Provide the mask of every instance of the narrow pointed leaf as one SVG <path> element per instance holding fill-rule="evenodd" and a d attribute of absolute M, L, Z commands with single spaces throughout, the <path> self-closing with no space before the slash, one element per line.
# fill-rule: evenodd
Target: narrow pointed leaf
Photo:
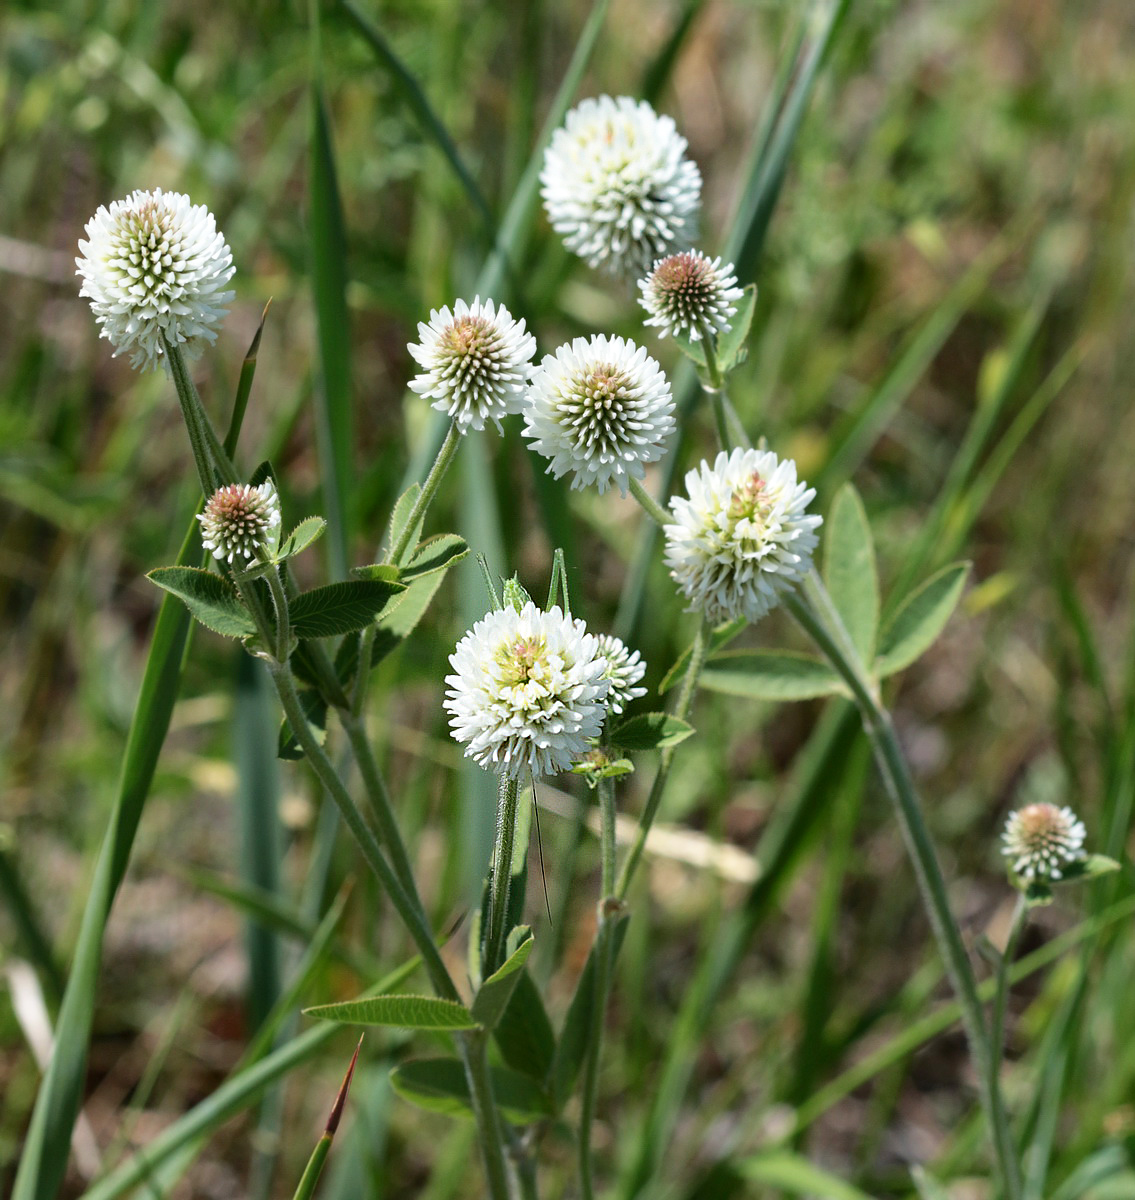
<path fill-rule="evenodd" d="M 555 1051 L 555 1036 L 539 991 L 527 971 L 516 974 L 517 982 L 507 1005 L 493 1031 L 495 1040 L 505 1062 L 509 1066 L 543 1083 L 548 1079 Z"/>
<path fill-rule="evenodd" d="M 309 1200 L 313 1197 L 342 1115 L 362 1044 L 362 1037 L 360 1037 L 333 1106 L 323 1134 L 317 1143 L 294 1194 L 293 1200 Z"/>
<path fill-rule="evenodd" d="M 969 563 L 958 563 L 943 568 L 912 593 L 896 612 L 894 618 L 883 631 L 876 668 L 878 675 L 882 678 L 900 671 L 920 657 L 941 633 L 960 599 L 970 570 Z"/>
<path fill-rule="evenodd" d="M 478 1028 L 478 1022 L 465 1006 L 455 1001 L 435 997 L 408 995 L 385 995 L 304 1009 L 306 1015 L 343 1024 L 388 1026 L 409 1029 L 438 1030 L 461 1030 Z"/>
<path fill-rule="evenodd" d="M 354 632 L 366 627 L 386 606 L 390 600 L 404 590 L 401 584 L 376 580 L 351 580 L 325 586 L 297 596 L 290 602 L 289 611 L 294 634 L 302 638 L 319 638 Z"/>
<path fill-rule="evenodd" d="M 410 516 L 421 492 L 421 485 L 416 482 L 410 485 L 396 501 L 390 520 L 387 537 L 388 548 L 393 548 L 403 536 Z M 408 542 L 408 547 L 417 545 L 424 522 L 424 514 L 419 520 L 418 525 Z"/>
<path fill-rule="evenodd" d="M 839 677 L 826 663 L 810 655 L 788 651 L 771 651 L 758 650 L 730 652 L 714 658 L 714 665 L 703 672 L 698 686 L 710 691 L 765 701 L 794 701 L 844 693 L 845 688 Z"/>
<path fill-rule="evenodd" d="M 391 1083 L 397 1093 L 407 1100 L 427 1110 L 460 1117 L 472 1117 L 471 1099 L 463 1065 L 456 1057 L 410 1059 L 391 1072 Z M 526 1076 L 505 1068 L 492 1067 L 490 1071 L 494 1098 L 505 1118 L 515 1124 L 524 1124 L 546 1119 L 552 1115 L 550 1100 L 536 1082 Z"/>
<path fill-rule="evenodd" d="M 518 945 L 498 970 L 483 982 L 472 1005 L 472 1016 L 486 1029 L 493 1029 L 505 1011 L 519 981 L 521 972 L 534 945 L 534 939 L 528 927 L 519 927 L 510 933 L 510 940 L 517 932 L 521 931 Z"/>
<path fill-rule="evenodd" d="M 280 553 L 280 558 L 287 558 L 298 554 L 305 549 L 321 536 L 327 527 L 327 523 L 321 517 L 313 516 L 301 521 L 281 546 Z"/>
<path fill-rule="evenodd" d="M 464 538 L 456 534 L 439 534 L 419 544 L 404 564 L 402 571 L 402 578 L 407 581 L 441 570 L 445 570 L 469 554 L 469 548 Z"/>
<path fill-rule="evenodd" d="M 749 284 L 744 289 L 744 293 L 736 311 L 730 319 L 730 329 L 721 334 L 717 343 L 718 367 L 722 374 L 726 374 L 743 361 L 747 354 L 746 346 L 756 305 L 757 289 L 755 284 Z"/>
<path fill-rule="evenodd" d="M 208 570 L 185 566 L 174 566 L 152 570 L 148 576 L 155 584 L 179 598 L 200 623 L 223 636 L 241 638 L 255 633 L 255 626 L 232 584 L 220 576 Z"/>
<path fill-rule="evenodd" d="M 694 729 L 687 722 L 663 712 L 638 714 L 622 722 L 604 733 L 604 741 L 610 745 L 626 751 L 653 750 L 676 746 L 694 733 Z"/>
<path fill-rule="evenodd" d="M 832 505 L 824 531 L 824 579 L 833 602 L 863 663 L 870 666 L 875 653 L 880 607 L 879 587 L 873 539 L 862 502 L 852 484 L 846 484 L 838 493 Z"/>

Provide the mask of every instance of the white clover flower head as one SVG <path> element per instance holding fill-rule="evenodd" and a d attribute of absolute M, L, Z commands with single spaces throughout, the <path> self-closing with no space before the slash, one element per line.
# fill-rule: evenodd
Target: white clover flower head
<path fill-rule="evenodd" d="M 274 485 L 270 479 L 258 485 L 234 484 L 221 487 L 214 492 L 197 518 L 202 523 L 202 544 L 218 560 L 225 560 L 231 564 L 239 556 L 247 560 L 262 556 L 262 551 L 273 552 L 279 536 L 281 520 L 279 499 Z"/>
<path fill-rule="evenodd" d="M 1085 827 L 1070 807 L 1059 808 L 1051 803 L 1034 803 L 1010 814 L 1003 833 L 1001 854 L 1009 860 L 1014 873 L 1029 882 L 1059 881 L 1068 865 L 1083 859 L 1083 846 L 1086 834 Z"/>
<path fill-rule="evenodd" d="M 605 660 L 604 677 L 610 682 L 607 697 L 607 708 L 611 715 L 619 716 L 630 702 L 646 694 L 647 689 L 636 686 L 645 674 L 646 664 L 642 661 L 638 651 L 631 651 L 619 638 L 602 633 L 598 638 L 598 655 Z"/>
<path fill-rule="evenodd" d="M 601 493 L 614 482 L 625 496 L 629 478 L 643 479 L 645 464 L 661 458 L 667 439 L 676 427 L 670 386 L 658 363 L 632 341 L 598 335 L 588 340 L 577 338 L 546 356 L 532 378 L 523 434 L 531 440 L 531 448 L 551 461 L 548 470 L 557 477 L 573 471 L 573 489 L 597 484 Z"/>
<path fill-rule="evenodd" d="M 460 641 L 449 660 L 455 674 L 447 676 L 446 708 L 455 740 L 466 745 L 465 754 L 484 768 L 516 778 L 549 775 L 568 769 L 588 752 L 591 740 L 599 736 L 607 710 L 606 702 L 610 684 L 604 674 L 608 661 L 598 653 L 598 638 L 587 633 L 584 621 L 565 616 L 558 606 L 546 612 L 530 601 L 519 611 L 509 605 L 486 614 Z"/>
<path fill-rule="evenodd" d="M 407 348 L 424 371 L 408 384 L 412 390 L 433 402 L 432 407 L 450 414 L 462 433 L 483 428 L 486 419 L 492 419 L 500 430 L 500 418 L 522 410 L 525 398 L 525 387 L 534 370 L 530 362 L 536 351 L 536 339 L 525 330 L 525 320 L 515 321 L 506 308 L 488 299 L 482 304 L 478 295 L 470 306 L 458 299 L 451 314 L 449 307 L 431 311 L 429 323 L 418 323 L 420 342 Z"/>
<path fill-rule="evenodd" d="M 720 258 L 712 260 L 700 251 L 692 250 L 671 255 L 656 262 L 650 274 L 639 281 L 640 304 L 650 314 L 643 324 L 659 327 L 659 338 L 687 330 L 691 341 L 701 340 L 704 329 L 715 335 L 730 329 L 729 319 L 737 310 L 737 303 L 744 294 L 737 282 L 732 263 L 722 266 Z"/>
<path fill-rule="evenodd" d="M 543 200 L 550 223 L 571 251 L 605 272 L 637 278 L 647 273 L 657 259 L 689 246 L 695 238 L 702 180 L 697 165 L 686 156 L 687 143 L 670 117 L 657 115 L 646 101 L 604 95 L 586 99 L 567 114 L 564 125 L 555 132 L 545 153 L 541 179 Z"/>
<path fill-rule="evenodd" d="M 127 198 L 99 208 L 84 228 L 88 239 L 78 241 L 81 256 L 74 261 L 83 280 L 80 295 L 88 298 L 102 333 L 114 348 L 114 354 L 130 353 L 132 366 L 148 370 L 166 364 L 163 337 L 180 346 L 188 360 L 198 357 L 206 344 L 215 342 L 219 326 L 235 293 L 225 287 L 235 272 L 230 250 L 206 206 L 192 204 L 186 195 L 158 190 L 135 191 Z"/>
<path fill-rule="evenodd" d="M 804 511 L 816 492 L 797 479 L 795 462 L 780 459 L 771 451 L 740 448 L 718 455 L 712 467 L 705 461 L 685 476 L 688 497 L 673 497 L 669 503 L 675 522 L 664 527 L 666 541 L 665 560 L 676 583 L 690 602 L 689 610 L 700 611 L 713 623 L 743 618 L 753 624 L 778 604 L 783 595 L 794 588 L 810 569 L 821 518 Z"/>

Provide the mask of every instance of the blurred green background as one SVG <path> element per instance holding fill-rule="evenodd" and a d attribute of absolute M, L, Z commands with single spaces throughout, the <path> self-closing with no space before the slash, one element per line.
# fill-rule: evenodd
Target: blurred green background
<path fill-rule="evenodd" d="M 744 422 L 820 488 L 820 505 L 853 476 L 873 519 L 886 586 L 903 590 L 951 556 L 974 560 L 974 587 L 943 638 L 892 698 L 968 936 L 1001 936 L 1011 905 L 995 842 L 1008 807 L 1039 797 L 1075 806 L 1096 849 L 1125 850 L 1135 784 L 1135 643 L 1131 640 L 1135 454 L 1131 314 L 1135 309 L 1135 8 L 1122 0 L 955 0 L 954 4 L 853 0 L 818 77 L 762 251 L 737 260 L 760 292 L 750 357 L 731 389 Z M 197 488 L 172 388 L 161 374 L 138 376 L 100 340 L 73 273 L 77 238 L 98 204 L 159 184 L 210 206 L 234 253 L 237 299 L 217 345 L 195 371 L 206 403 L 221 422 L 264 304 L 272 300 L 240 456 L 246 468 L 270 456 L 283 482 L 288 523 L 322 508 L 312 397 L 318 374 L 308 224 L 311 43 L 306 5 L 63 1 L 56 5 L 10 3 L 0 19 L 0 590 L 1 945 L 8 976 L 38 930 L 46 1010 L 56 1004 L 48 957 L 65 966 L 110 804 L 158 596 L 144 572 L 175 557 Z M 753 892 L 787 799 L 799 795 L 819 704 L 779 707 L 704 694 L 661 817 L 676 841 L 652 856 L 638 887 L 609 1022 L 595 1153 L 623 1197 L 637 1193 L 645 1154 L 657 1197 L 781 1194 L 744 1167 L 762 1146 L 791 1144 L 873 1196 L 911 1195 L 909 1163 L 928 1163 L 956 1200 L 990 1195 L 960 1032 L 910 1047 L 791 1133 L 810 1096 L 947 998 L 896 829 L 853 738 L 814 790 L 818 814 L 765 892 Z M 234 694 L 257 694 L 229 644 L 198 636 L 131 868 L 110 926 L 83 1117 L 106 1167 L 211 1092 L 237 1059 L 257 1019 L 244 908 L 218 895 L 217 881 L 243 880 L 241 758 L 234 759 Z M 369 562 L 429 414 L 406 387 L 417 320 L 470 290 L 491 244 L 484 220 L 392 73 L 341 4 L 324 8 L 322 59 L 346 229 L 353 416 L 350 561 Z M 1086 965 L 1075 952 L 1016 992 L 1008 1096 L 1039 1162 L 1035 1197 L 1135 1197 L 1135 957 L 1128 918 L 1110 923 Z M 704 249 L 718 254 L 735 217 L 751 152 L 808 17 L 801 3 L 614 1 L 579 94 L 645 94 L 674 117 L 705 177 Z M 495 221 L 508 206 L 588 12 L 582 3 L 360 2 L 451 134 Z M 438 919 L 461 913 L 485 864 L 491 817 L 471 807 L 439 703 L 446 656 L 482 599 L 475 575 L 453 574 L 420 633 L 383 667 L 372 721 Z M 566 544 L 579 613 L 640 647 L 656 686 L 692 633 L 658 560 L 649 577 L 649 620 L 632 625 L 618 603 L 641 530 L 634 504 L 544 481 L 515 430 L 486 435 L 501 529 L 473 546 L 542 596 L 554 544 Z M 354 1095 L 352 1133 L 337 1145 L 327 1196 L 474 1195 L 470 1130 L 393 1100 L 384 1079 L 407 1042 L 376 1035 Z M 228 1123 L 199 1155 L 178 1196 L 290 1195 L 350 1052 L 347 1032 L 330 1055 L 303 1066 L 274 1104 Z M 674 347 L 645 337 L 633 295 L 566 256 L 539 213 L 502 297 L 549 351 L 568 337 L 600 331 L 643 340 L 670 370 Z M 537 878 L 529 897 L 553 1004 L 567 1000 L 591 938 L 597 853 L 577 827 L 579 799 L 548 788 L 542 826 L 552 931 Z M 39 1075 L 16 1016 L 15 984 L 0 990 L 0 1190 L 10 1181 Z M 300 904 L 318 814 L 306 774 L 289 765 L 278 778 L 280 903 Z M 711 1018 L 675 1035 L 683 995 L 735 913 L 754 911 Z M 341 939 L 394 966 L 406 945 L 366 881 L 357 879 Z M 1038 914 L 1026 951 L 1132 894 L 1128 873 Z M 548 1195 L 571 1195 L 571 1145 L 553 1130 L 546 1140 Z M 350 962 L 331 963 L 309 1001 L 355 994 L 361 982 Z M 682 466 L 711 450 L 712 422 L 696 413 Z M 429 521 L 457 525 L 462 483 L 454 476 Z M 342 844 L 317 908 L 357 871 Z M 752 644 L 777 645 L 796 636 L 776 617 L 751 634 Z M 673 1093 L 658 1085 L 667 1047 L 687 1076 Z M 82 1192 L 91 1159 L 73 1162 L 67 1194 Z M 318 550 L 299 564 L 310 583 L 324 572 Z M 637 812 L 642 771 L 620 803 Z"/>

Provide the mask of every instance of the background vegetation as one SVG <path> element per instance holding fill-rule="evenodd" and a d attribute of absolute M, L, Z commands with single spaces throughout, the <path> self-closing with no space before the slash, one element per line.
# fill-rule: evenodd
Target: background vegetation
<path fill-rule="evenodd" d="M 1074 805 L 1098 850 L 1127 854 L 1135 777 L 1135 642 L 1131 639 L 1135 437 L 1130 341 L 1135 163 L 1135 10 L 1123 2 L 852 0 L 816 79 L 766 238 L 733 247 L 742 278 L 761 289 L 750 359 L 731 387 L 741 418 L 821 488 L 821 506 L 853 474 L 876 528 L 885 587 L 900 591 L 958 552 L 976 563 L 963 611 L 891 697 L 969 937 L 1000 939 L 1012 905 L 996 843 L 1007 809 L 1035 797 Z M 320 356 L 312 292 L 311 37 L 307 10 L 293 4 L 65 2 L 8 6 L 0 67 L 0 399 L 1 812 L 0 1181 L 11 1181 L 39 1075 L 28 1041 L 28 960 L 53 1015 L 111 804 L 158 596 L 144 572 L 174 559 L 197 489 L 170 383 L 109 358 L 72 277 L 76 238 L 97 206 L 141 186 L 183 190 L 212 209 L 234 252 L 238 298 L 217 348 L 197 373 L 207 405 L 223 415 L 265 302 L 272 302 L 241 447 L 244 465 L 274 459 L 290 518 L 327 510 L 313 402 Z M 910 1164 L 925 1163 L 955 1200 L 990 1194 L 965 1053 L 899 838 L 859 740 L 836 707 L 759 704 L 703 693 L 662 814 L 666 834 L 639 880 L 609 1017 L 595 1150 L 616 1196 L 684 1197 L 829 1192 L 799 1173 L 795 1150 L 872 1196 L 911 1195 Z M 133 858 L 108 931 L 80 1138 L 66 1187 L 74 1195 L 211 1094 L 239 1060 L 336 895 L 346 908 L 301 1000 L 343 999 L 407 957 L 406 941 L 343 840 L 322 862 L 318 804 L 306 771 L 249 750 L 276 721 L 262 681 L 231 645 L 197 636 Z M 588 15 L 585 3 L 359 3 L 421 90 L 410 89 L 342 4 L 324 11 L 321 61 L 345 225 L 349 363 L 337 475 L 351 562 L 368 561 L 428 423 L 405 347 L 430 307 L 468 297 Z M 1036 1198 L 1135 1196 L 1135 966 L 1131 871 L 1044 909 L 1027 935 L 1026 953 L 1076 930 L 1076 948 L 1015 991 L 1007 1083 Z M 753 152 L 792 74 L 804 4 L 615 0 L 578 94 L 644 94 L 676 118 L 706 179 L 705 248 L 726 247 Z M 542 595 L 553 545 L 565 545 L 580 614 L 641 648 L 656 687 L 693 630 L 656 560 L 648 580 L 649 620 L 628 600 L 641 526 L 635 506 L 546 480 L 513 429 L 449 481 L 430 525 L 463 522 L 473 546 Z M 492 813 L 446 734 L 438 687 L 454 642 L 485 601 L 475 575 L 453 573 L 420 633 L 384 664 L 373 724 L 433 912 L 443 924 L 464 913 L 487 863 Z M 394 1098 L 386 1079 L 409 1039 L 370 1035 L 324 1196 L 470 1195 L 472 1129 Z M 186 1196 L 290 1196 L 351 1053 L 346 1031 L 184 1162 Z M 535 869 L 528 903 L 552 997 L 569 997 L 593 932 L 597 846 L 580 824 L 587 795 L 540 788 L 548 911 Z M 633 298 L 568 257 L 539 214 L 498 296 L 529 321 L 546 353 L 567 337 L 601 330 L 644 339 Z M 547 1194 L 571 1194 L 570 1145 L 551 1131 Z M 463 183 L 421 115 L 423 98 L 450 133 L 469 176 Z M 696 418 L 683 462 L 710 449 L 712 425 Z M 749 636 L 764 646 L 795 637 L 777 616 Z"/>

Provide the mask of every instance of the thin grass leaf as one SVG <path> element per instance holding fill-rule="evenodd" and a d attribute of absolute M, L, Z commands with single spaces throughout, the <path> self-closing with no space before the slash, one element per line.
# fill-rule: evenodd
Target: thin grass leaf
<path fill-rule="evenodd" d="M 336 171 L 334 146 L 321 72 L 318 4 L 311 4 L 312 55 L 309 208 L 310 268 L 318 331 L 320 384 L 315 393 L 316 428 L 324 511 L 329 524 L 328 551 L 329 567 L 334 580 L 346 576 L 351 530 L 349 498 L 352 494 L 353 463 L 352 360 L 349 313 L 346 300 L 347 270 L 347 241 Z"/>
<path fill-rule="evenodd" d="M 671 78 L 676 61 L 694 23 L 704 7 L 704 0 L 687 0 L 669 36 L 656 56 L 649 64 L 644 74 L 640 91 L 641 97 L 649 102 L 652 107 L 657 107 L 662 91 Z"/>
<path fill-rule="evenodd" d="M 237 797 L 241 831 L 240 871 L 245 885 L 279 900 L 282 839 L 279 819 L 280 785 L 276 753 L 276 718 L 271 689 L 261 664 L 243 651 L 238 651 L 233 726 L 233 754 L 238 778 Z M 280 944 L 274 928 L 253 918 L 246 923 L 246 943 L 248 959 L 248 1011 L 251 1027 L 256 1029 L 271 1011 L 281 991 Z"/>
<path fill-rule="evenodd" d="M 293 1200 L 312 1200 L 342 1115 L 362 1044 L 364 1038 L 360 1037 L 333 1106 L 322 1136 L 315 1147 L 293 1196 Z"/>
<path fill-rule="evenodd" d="M 448 162 L 480 218 L 483 236 L 487 242 L 492 243 L 494 231 L 494 217 L 486 200 L 445 127 L 433 108 L 417 80 L 390 46 L 376 24 L 351 0 L 338 0 L 342 9 L 387 71 L 428 138 L 433 140 Z"/>
<path fill-rule="evenodd" d="M 100 847 L 57 1023 L 53 1056 L 42 1081 L 25 1137 L 11 1200 L 55 1200 L 66 1169 L 72 1132 L 81 1103 L 106 922 L 125 872 L 178 693 L 182 666 L 191 638 L 192 620 L 179 600 L 166 595 L 159 609 L 124 753 L 114 805 Z M 191 518 L 177 560 L 179 567 L 201 561 L 198 521 Z M 239 402 L 234 408 L 225 440 L 226 447 L 237 443 L 244 414 Z M 249 388 L 254 367 L 246 374 Z"/>
<path fill-rule="evenodd" d="M 771 1187 L 789 1194 L 813 1197 L 817 1200 L 872 1200 L 866 1193 L 816 1166 L 801 1156 L 787 1152 L 761 1153 L 736 1164 L 743 1177 L 750 1182 Z"/>

